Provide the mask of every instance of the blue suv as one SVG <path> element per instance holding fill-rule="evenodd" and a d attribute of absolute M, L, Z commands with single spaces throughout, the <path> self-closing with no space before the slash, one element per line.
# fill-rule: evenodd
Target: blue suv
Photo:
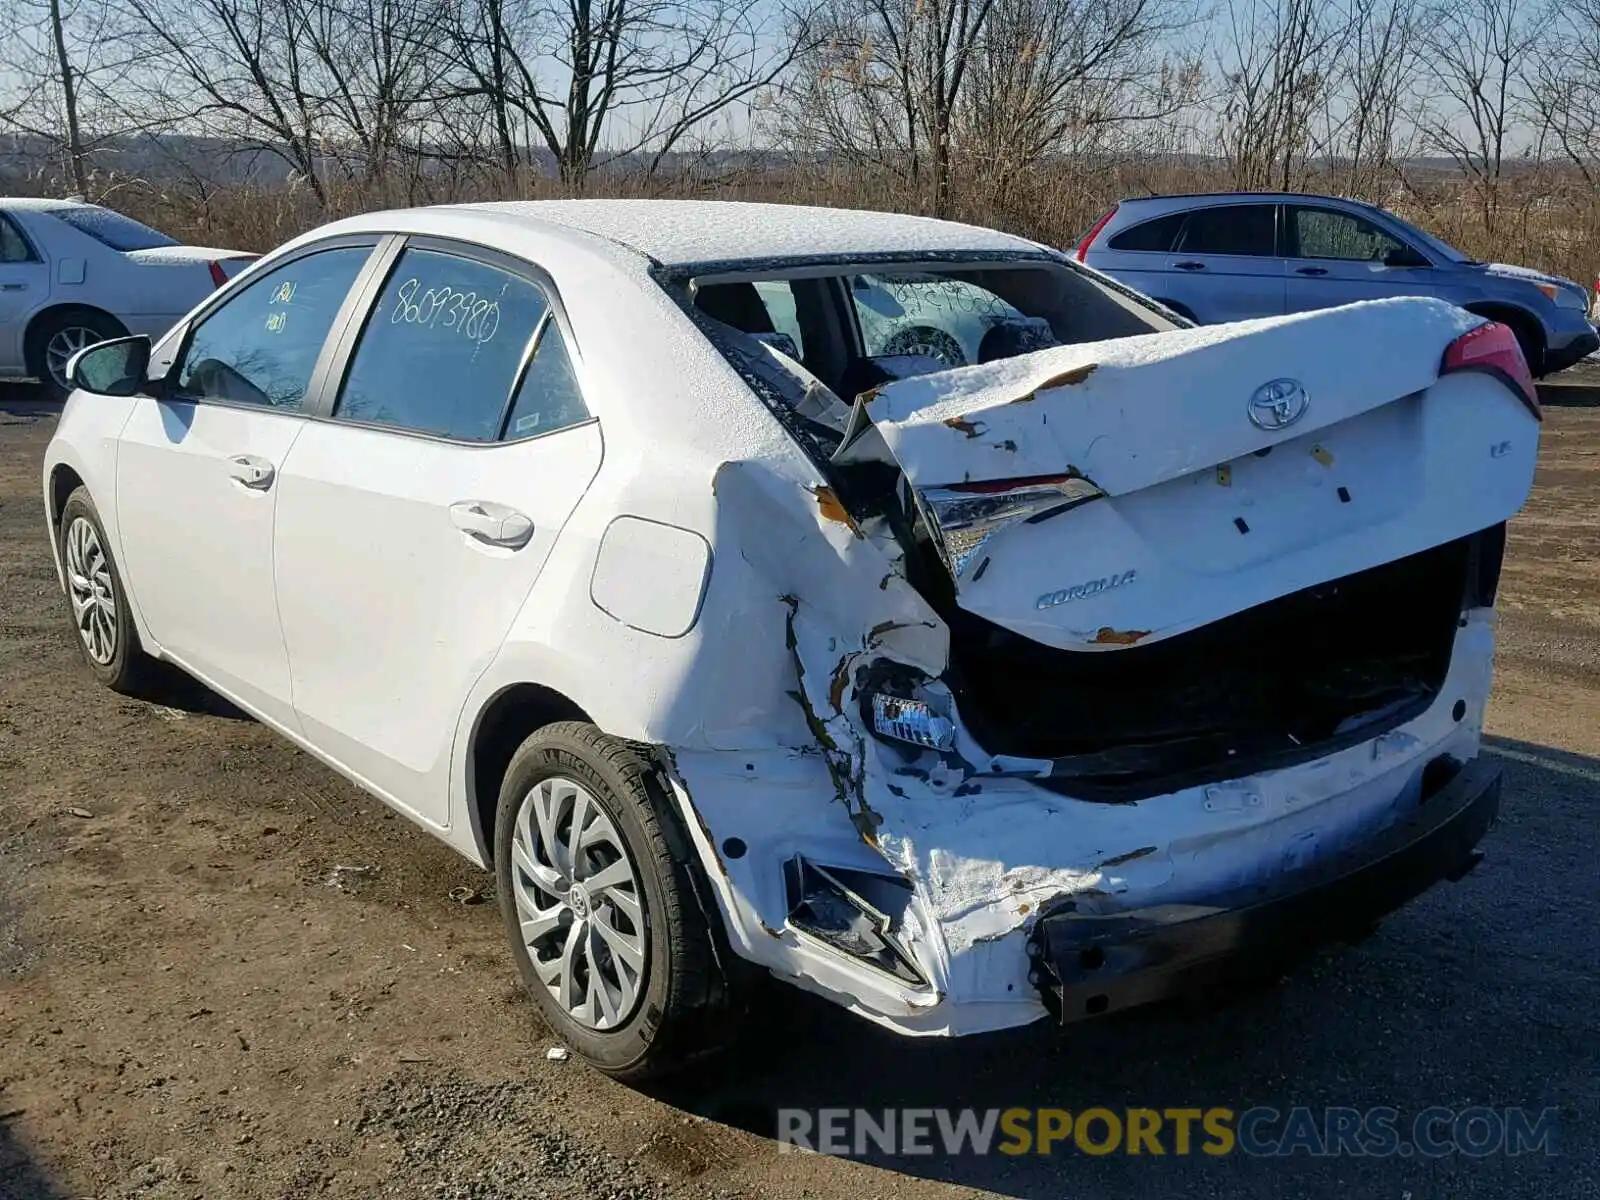
<path fill-rule="evenodd" d="M 1535 376 L 1557 372 L 1600 348 L 1600 337 L 1588 319 L 1589 296 L 1581 284 L 1519 267 L 1477 262 L 1453 247 L 1378 207 L 1347 199 L 1300 194 L 1224 193 L 1125 199 L 1100 218 L 1076 248 L 1076 257 L 1198 322 L 1213 323 L 1297 312 L 1392 296 L 1437 296 L 1511 327 Z"/>

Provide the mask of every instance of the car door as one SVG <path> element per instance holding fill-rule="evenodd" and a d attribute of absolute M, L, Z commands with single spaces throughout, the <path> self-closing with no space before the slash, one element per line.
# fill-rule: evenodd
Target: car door
<path fill-rule="evenodd" d="M 1440 292 L 1439 273 L 1423 254 L 1374 222 L 1345 211 L 1313 204 L 1292 204 L 1286 206 L 1286 228 L 1288 311 L 1297 312 L 1398 295 L 1434 295 Z"/>
<path fill-rule="evenodd" d="M 25 373 L 24 334 L 29 317 L 48 302 L 50 291 L 50 272 L 48 263 L 9 214 L 0 213 L 0 375 L 19 375 Z"/>
<path fill-rule="evenodd" d="M 1190 211 L 1166 265 L 1165 293 L 1155 293 L 1186 308 L 1203 324 L 1279 315 L 1285 311 L 1285 260 L 1277 253 L 1277 205 L 1270 203 L 1214 205 Z"/>
<path fill-rule="evenodd" d="M 312 248 L 273 267 L 199 316 L 184 336 L 159 395 L 137 397 L 118 442 L 116 492 L 124 571 L 152 636 L 165 653 L 214 686 L 266 717 L 294 729 L 289 676 L 273 581 L 273 529 L 280 477 L 291 447 L 307 426 L 305 411 L 331 333 L 347 315 L 355 285 L 371 256 L 375 239 Z"/>
<path fill-rule="evenodd" d="M 329 384 L 330 419 L 308 425 L 287 457 L 279 487 L 275 552 L 278 602 L 293 680 L 294 705 L 307 739 L 354 776 L 425 823 L 445 826 L 453 732 L 470 688 L 495 657 L 566 520 L 600 467 L 602 439 L 580 396 L 577 349 L 550 282 L 530 266 L 488 250 L 414 237 L 393 260 L 362 324 L 353 322 L 344 339 L 342 380 Z"/>

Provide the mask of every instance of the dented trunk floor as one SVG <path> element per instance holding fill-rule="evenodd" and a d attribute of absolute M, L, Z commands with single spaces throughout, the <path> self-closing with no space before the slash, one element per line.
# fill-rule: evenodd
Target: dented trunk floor
<path fill-rule="evenodd" d="M 544 1055 L 552 1040 L 518 990 L 493 904 L 452 902 L 453 887 L 485 892 L 493 882 L 274 735 L 192 691 L 171 709 L 126 700 L 94 687 L 77 659 L 41 530 L 38 471 L 53 412 L 16 387 L 0 387 L 0 1197 L 528 1197 L 1059 1197 L 1502 1197 L 1594 1194 L 1600 1138 L 1591 1120 L 1600 1036 L 1585 948 L 1599 925 L 1600 789 L 1600 398 L 1549 410 L 1539 482 L 1526 512 L 1513 523 L 1502 591 L 1503 639 L 1490 727 L 1506 776 L 1505 812 L 1476 874 L 1421 898 L 1361 947 L 1325 955 L 1274 990 L 1213 1011 L 1141 1013 L 1061 1033 L 1044 1027 L 950 1044 L 905 1042 L 789 989 L 772 987 L 745 1047 L 672 1085 L 643 1094 Z M 772 1137 L 778 1107 L 1252 1107 L 1393 1105 L 1407 1118 L 1432 1104 L 1561 1106 L 1560 1158 L 1272 1160 L 1109 1156 L 910 1158 L 872 1165 L 777 1153 Z"/>

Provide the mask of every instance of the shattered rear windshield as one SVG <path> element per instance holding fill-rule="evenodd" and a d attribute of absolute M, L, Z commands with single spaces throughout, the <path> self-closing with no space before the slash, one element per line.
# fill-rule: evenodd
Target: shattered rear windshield
<path fill-rule="evenodd" d="M 892 380 L 995 361 L 1051 347 L 1148 333 L 1177 327 L 1142 297 L 1049 258 L 1035 259 L 953 259 L 859 263 L 722 264 L 696 269 L 675 280 L 699 326 L 769 405 L 796 419 L 810 439 L 826 453 L 842 434 L 855 396 Z"/>

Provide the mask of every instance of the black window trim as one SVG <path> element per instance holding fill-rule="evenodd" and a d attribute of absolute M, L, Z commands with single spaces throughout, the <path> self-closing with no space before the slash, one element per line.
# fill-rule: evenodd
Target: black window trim
<path fill-rule="evenodd" d="M 1285 258 L 1286 240 L 1283 203 L 1270 201 L 1253 200 L 1237 203 L 1207 204 L 1188 211 L 1170 254 L 1197 255 L 1212 257 L 1240 259 Z M 1196 215 L 1217 210 L 1244 207 L 1265 207 L 1273 209 L 1273 252 L 1269 255 L 1247 254 L 1219 251 L 1189 249 L 1185 245 L 1191 222 Z"/>
<path fill-rule="evenodd" d="M 1423 258 L 1430 267 L 1436 266 L 1433 257 L 1406 237 L 1377 218 L 1376 214 L 1349 212 L 1325 203 L 1293 201 L 1284 204 L 1282 227 L 1286 258 L 1331 262 L 1358 262 L 1364 260 L 1320 258 L 1313 259 L 1300 253 L 1298 224 L 1293 220 L 1293 210 L 1302 209 L 1333 214 L 1368 224 L 1386 236 Z"/>
<path fill-rule="evenodd" d="M 358 301 L 324 350 L 328 362 L 320 361 L 312 382 L 318 388 L 313 418 L 374 433 L 425 440 L 457 447 L 488 450 L 526 443 L 598 422 L 590 404 L 583 376 L 582 355 L 555 282 L 546 271 L 529 261 L 490 247 L 439 235 L 391 234 L 382 254 L 369 264 L 374 270 L 350 292 Z M 361 333 L 403 250 L 415 248 L 465 258 L 521 278 L 539 288 L 546 299 L 546 312 L 532 332 L 502 408 L 499 426 L 501 436 L 493 440 L 464 439 L 398 425 L 341 417 L 335 412 Z M 584 420 L 517 438 L 504 437 L 521 383 L 544 336 L 544 331 L 553 320 L 563 340 L 580 396 L 589 415 Z"/>
<path fill-rule="evenodd" d="M 301 406 L 293 409 L 189 394 L 179 390 L 172 370 L 183 362 L 191 346 L 193 334 L 212 314 L 237 297 L 244 287 L 226 287 L 210 296 L 178 332 L 170 358 L 152 364 L 152 378 L 161 381 L 159 399 L 302 419 L 316 417 L 324 377 L 334 348 L 367 285 L 376 264 L 383 259 L 391 235 L 366 233 L 334 237 L 303 245 L 292 252 L 266 262 L 263 270 L 251 270 L 250 275 L 257 278 L 313 255 L 331 250 L 365 248 L 369 253 L 330 324 L 309 377 Z M 167 343 L 170 334 L 160 340 Z"/>

